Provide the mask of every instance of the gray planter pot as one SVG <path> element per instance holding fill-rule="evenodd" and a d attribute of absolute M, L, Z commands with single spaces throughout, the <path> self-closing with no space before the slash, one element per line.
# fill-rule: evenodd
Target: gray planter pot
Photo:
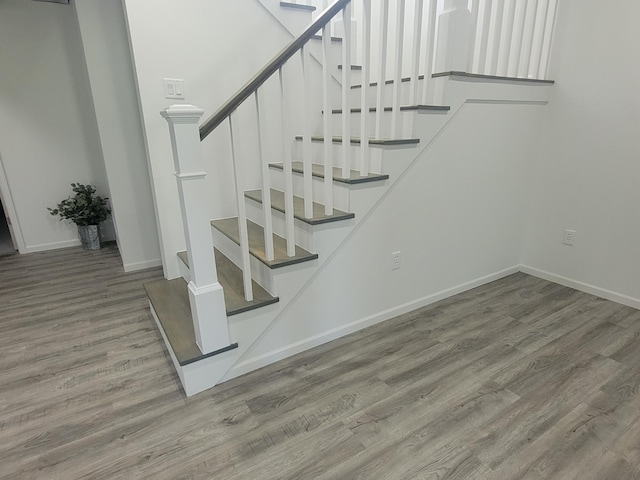
<path fill-rule="evenodd" d="M 78 226 L 78 230 L 83 249 L 88 250 L 98 250 L 101 248 L 97 225 L 90 225 L 86 226 Z"/>

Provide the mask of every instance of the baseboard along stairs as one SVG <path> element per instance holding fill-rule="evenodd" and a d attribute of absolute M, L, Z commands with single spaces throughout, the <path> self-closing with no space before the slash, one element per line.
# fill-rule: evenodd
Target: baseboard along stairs
<path fill-rule="evenodd" d="M 416 12 L 428 27 L 413 32 L 418 37 L 404 48 L 414 61 L 410 74 L 403 71 L 397 39 L 391 58 L 397 65 L 372 65 L 376 47 L 392 52 L 388 33 L 372 36 L 370 7 L 363 6 L 363 18 L 343 23 L 352 17 L 354 2 L 339 0 L 324 8 L 287 2 L 260 0 L 282 24 L 313 24 L 307 28 L 291 32 L 295 40 L 208 120 L 201 124 L 202 109 L 181 105 L 168 108 L 163 114 L 170 125 L 183 217 L 186 251 L 175 252 L 182 277 L 152 281 L 145 286 L 153 314 L 187 395 L 193 395 L 305 347 L 290 348 L 286 338 L 274 356 L 253 358 L 249 352 L 277 318 L 342 246 L 417 162 L 428 157 L 430 146 L 469 103 L 498 103 L 545 104 L 553 82 L 544 79 L 543 53 L 532 79 L 513 74 L 508 62 L 503 70 L 509 75 L 487 74 L 486 44 L 463 58 L 453 50 L 456 39 L 436 37 L 436 20 L 443 26 L 475 14 L 465 6 L 436 15 L 436 1 L 416 2 Z M 207 163 L 199 153 L 199 144 L 210 132 L 222 125 L 229 125 L 236 194 L 233 199 L 238 214 L 229 218 L 207 219 L 205 175 Z M 244 161 L 236 156 L 244 122 L 235 111 L 246 101 L 254 104 L 261 167 L 259 183 L 243 179 Z M 290 119 L 266 111 L 263 91 L 268 81 L 277 83 L 281 94 L 282 111 L 293 111 Z M 265 123 L 282 125 L 282 157 L 266 150 Z M 296 82 L 301 85 L 309 101 L 299 102 L 288 97 L 286 86 Z M 465 73 L 474 62 L 473 52 L 483 48 L 485 60 L 472 75 Z M 302 76 L 293 80 L 283 67 L 293 61 L 301 63 Z M 356 58 L 355 42 L 370 57 Z M 300 16 L 305 21 L 287 22 L 279 16 Z M 326 339 L 347 333 L 347 329 L 329 334 Z M 353 38 L 352 26 L 358 24 L 358 38 Z M 358 69 L 342 68 L 345 64 L 357 65 Z"/>

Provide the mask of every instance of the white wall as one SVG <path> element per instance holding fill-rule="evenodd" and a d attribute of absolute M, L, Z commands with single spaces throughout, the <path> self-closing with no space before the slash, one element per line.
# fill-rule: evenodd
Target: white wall
<path fill-rule="evenodd" d="M 95 183 L 102 194 L 107 192 L 106 178 L 76 18 L 71 6 L 20 0 L 3 0 L 0 5 L 0 153 L 10 192 L 2 191 L 5 197 L 10 196 L 14 204 L 18 223 L 24 242 L 20 247 L 22 253 L 79 244 L 77 231 L 73 225 L 50 216 L 45 207 L 53 206 L 71 193 L 70 182 Z"/>
<path fill-rule="evenodd" d="M 560 2 L 549 77 L 557 81 L 546 117 L 540 147 L 523 259 L 526 265 L 550 274 L 552 278 L 582 288 L 593 286 L 598 293 L 640 307 L 640 225 L 638 214 L 640 199 L 640 34 L 636 22 L 640 15 L 640 1 L 623 0 L 615 3 L 566 1 Z M 564 246 L 562 242 L 565 228 L 576 230 L 575 247 Z"/>
<path fill-rule="evenodd" d="M 284 46 L 292 37 L 256 0 L 213 1 L 207 0 L 190 0 L 177 3 L 171 0 L 124 0 L 135 71 L 139 92 L 144 132 L 152 177 L 152 187 L 156 193 L 158 224 L 162 239 L 161 246 L 165 273 L 170 279 L 179 275 L 176 252 L 184 249 L 184 239 L 167 122 L 159 116 L 160 111 L 173 103 L 190 103 L 205 109 L 205 117 L 210 115 Z M 224 126 L 207 140 L 204 147 L 211 195 L 210 202 L 211 218 L 234 214 L 235 208 L 229 199 L 233 197 L 232 175 L 228 141 L 222 134 L 228 128 Z M 164 99 L 163 78 L 184 78 L 186 98 L 184 102 Z M 248 145 L 253 142 L 241 137 L 241 143 Z"/>
<path fill-rule="evenodd" d="M 128 39 L 122 3 L 118 1 L 90 0 L 79 0 L 74 5 L 78 19 L 90 82 L 90 86 L 99 130 L 99 134 L 109 186 L 114 222 L 117 228 L 118 244 L 125 271 L 135 270 L 161 264 L 160 250 L 149 174 Z"/>
<path fill-rule="evenodd" d="M 518 270 L 526 220 L 524 215 L 529 197 L 533 164 L 544 105 L 533 105 L 469 103 L 464 106 L 452 122 L 423 153 L 415 164 L 389 189 L 376 209 L 359 223 L 334 256 L 324 264 L 300 293 L 280 312 L 264 337 L 241 359 L 242 367 L 263 365 L 376 322 L 419 307 L 438 299 Z M 401 269 L 391 270 L 391 252 L 402 251 Z"/>

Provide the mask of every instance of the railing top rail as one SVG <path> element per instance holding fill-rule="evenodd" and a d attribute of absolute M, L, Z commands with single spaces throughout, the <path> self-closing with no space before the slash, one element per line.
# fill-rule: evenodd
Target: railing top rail
<path fill-rule="evenodd" d="M 200 137 L 202 141 L 208 135 L 218 126 L 267 80 L 276 72 L 312 38 L 315 34 L 332 20 L 351 0 L 337 0 L 321 13 L 317 18 L 305 31 L 292 41 L 252 78 L 234 95 L 226 102 L 208 119 L 200 126 Z"/>

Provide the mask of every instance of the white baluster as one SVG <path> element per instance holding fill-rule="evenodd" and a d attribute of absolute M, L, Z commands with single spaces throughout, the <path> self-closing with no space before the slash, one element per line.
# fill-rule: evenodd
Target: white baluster
<path fill-rule="evenodd" d="M 206 205 L 207 191 L 198 126 L 203 111 L 191 105 L 175 105 L 161 112 L 169 125 L 183 224 L 189 262 L 191 280 L 188 285 L 189 297 L 196 342 L 202 353 L 206 354 L 227 347 L 230 343 L 224 299 L 222 286 L 218 283 L 211 233 L 210 219 Z"/>
<path fill-rule="evenodd" d="M 361 100 L 361 122 L 360 137 L 361 141 L 360 150 L 360 176 L 366 176 L 369 174 L 369 148 L 368 117 L 369 111 L 367 99 L 368 93 L 370 86 L 370 66 L 371 44 L 370 40 L 371 36 L 371 6 L 370 2 L 365 0 L 363 4 L 362 34 L 361 36 L 363 57 L 362 60 L 362 77 Z M 349 139 L 344 140 L 349 142 Z"/>
<path fill-rule="evenodd" d="M 433 99 L 433 88 L 434 83 L 432 79 L 434 58 L 435 57 L 436 41 L 437 0 L 429 0 L 428 17 L 428 24 L 426 36 L 427 40 L 424 47 L 425 49 L 425 64 L 423 88 L 422 103 L 426 105 L 431 103 Z"/>
<path fill-rule="evenodd" d="M 387 61 L 388 51 L 388 34 L 389 12 L 389 0 L 381 0 L 381 12 L 380 16 L 381 26 L 380 24 L 381 32 L 379 48 L 379 66 L 377 84 L 376 115 L 375 138 L 382 138 L 382 126 L 384 111 L 384 92 L 386 80 Z"/>
<path fill-rule="evenodd" d="M 496 71 L 496 74 L 500 76 L 506 76 L 508 71 L 508 63 L 510 56 L 514 21 L 515 19 L 515 4 L 517 0 L 505 0 L 503 16 L 502 17 L 502 23 L 500 27 L 500 44 L 498 50 L 498 59 Z"/>
<path fill-rule="evenodd" d="M 350 154 L 351 122 L 350 101 L 351 79 L 351 68 L 342 68 L 342 136 L 343 140 L 342 145 L 342 178 L 350 178 Z M 349 2 L 343 10 L 343 23 L 344 33 L 342 45 L 342 50 L 343 66 L 350 66 L 352 62 L 352 40 L 351 13 L 352 7 Z"/>
<path fill-rule="evenodd" d="M 551 46 L 555 24 L 555 20 L 557 9 L 557 0 L 549 0 L 549 5 L 547 11 L 547 16 L 545 22 L 545 33 L 543 38 L 539 68 L 537 78 L 546 79 L 548 70 Z"/>
<path fill-rule="evenodd" d="M 295 256 L 295 243 L 294 222 L 293 199 L 293 182 L 291 136 L 288 127 L 287 117 L 288 113 L 287 105 L 285 99 L 284 88 L 283 67 L 280 67 L 279 72 L 281 115 L 281 124 L 283 159 L 283 171 L 285 182 L 285 236 L 287 247 L 287 255 L 290 257 Z"/>
<path fill-rule="evenodd" d="M 469 52 L 469 62 L 467 72 L 474 72 L 475 65 L 474 64 L 476 56 L 476 50 L 479 45 L 478 40 L 478 36 L 481 28 L 479 22 L 480 0 L 472 0 L 471 17 L 471 42 Z"/>
<path fill-rule="evenodd" d="M 549 0 L 539 0 L 533 35 L 531 56 L 529 65 L 528 76 L 530 78 L 537 78 L 540 67 L 542 52 L 542 47 L 544 36 L 545 26 L 549 4 Z"/>
<path fill-rule="evenodd" d="M 500 40 L 503 12 L 504 14 L 504 4 L 505 0 L 493 0 L 491 16 L 489 40 L 487 52 L 487 63 L 488 67 L 487 72 L 490 75 L 496 75 L 498 66 L 499 53 L 501 38 Z"/>
<path fill-rule="evenodd" d="M 518 69 L 523 48 L 523 40 L 525 16 L 527 3 L 522 1 L 516 1 L 514 16 L 514 21 L 512 35 L 512 39 L 508 64 L 507 76 L 512 77 L 516 77 L 518 74 Z"/>
<path fill-rule="evenodd" d="M 333 154 L 332 117 L 331 93 L 330 89 L 331 81 L 331 60 L 330 51 L 331 35 L 327 25 L 322 30 L 322 52 L 323 74 L 323 108 L 324 156 L 323 160 L 324 164 L 324 193 L 323 197 L 325 208 L 325 215 L 333 215 Z M 343 69 L 345 68 L 350 69 L 351 65 L 343 65 Z M 342 141 L 348 141 L 346 138 Z"/>
<path fill-rule="evenodd" d="M 301 50 L 301 60 L 302 64 L 304 88 L 302 89 L 303 97 L 301 103 L 304 107 L 303 118 L 303 184 L 304 212 L 305 218 L 313 218 L 313 191 L 312 168 L 311 117 L 311 93 L 310 53 L 304 46 Z"/>
<path fill-rule="evenodd" d="M 423 1 L 419 0 L 415 0 L 415 4 L 413 38 L 413 44 L 412 51 L 413 57 L 411 79 L 411 87 L 409 104 L 418 104 L 419 81 L 420 59 L 420 49 L 422 42 L 423 7 Z"/>
<path fill-rule="evenodd" d="M 492 0 L 482 0 L 482 4 L 479 8 L 477 24 L 478 25 L 476 33 L 476 46 L 474 54 L 472 73 L 488 74 L 490 69 L 488 63 L 488 48 L 490 33 L 490 29 L 492 6 Z"/>
<path fill-rule="evenodd" d="M 261 167 L 263 200 L 265 254 L 268 261 L 274 261 L 273 231 L 272 220 L 270 186 L 269 165 L 265 160 L 263 151 L 265 134 L 262 123 L 260 103 L 258 89 L 254 95 L 256 112 L 258 139 L 258 156 Z"/>
<path fill-rule="evenodd" d="M 395 62 L 392 109 L 391 130 L 391 138 L 397 138 L 399 134 L 400 109 L 402 80 L 403 54 L 404 32 L 405 14 L 406 0 L 398 0 L 396 18 Z"/>
<path fill-rule="evenodd" d="M 529 67 L 533 45 L 535 22 L 537 12 L 538 0 L 528 0 L 525 15 L 524 27 L 522 45 L 520 59 L 518 69 L 518 77 L 527 78 L 529 73 Z"/>
<path fill-rule="evenodd" d="M 232 114 L 228 118 L 229 122 L 231 149 L 231 153 L 236 191 L 236 197 L 238 213 L 238 219 L 240 243 L 244 293 L 245 300 L 249 302 L 253 300 L 252 282 L 251 277 L 250 260 L 247 219 L 246 210 L 246 201 L 244 195 L 244 189 L 240 179 L 238 163 L 236 156 L 235 138 L 233 129 Z"/>

